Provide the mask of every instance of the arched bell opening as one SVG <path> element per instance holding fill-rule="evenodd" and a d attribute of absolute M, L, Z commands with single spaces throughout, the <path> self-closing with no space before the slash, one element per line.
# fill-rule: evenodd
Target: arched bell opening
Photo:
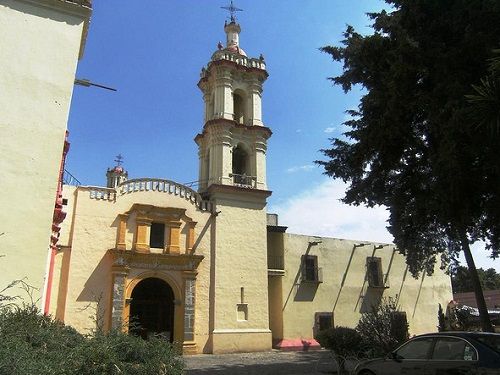
<path fill-rule="evenodd" d="M 246 185 L 252 185 L 252 177 L 250 172 L 249 154 L 240 143 L 233 149 L 232 156 L 232 169 L 233 181 L 235 184 Z"/>
<path fill-rule="evenodd" d="M 154 335 L 160 336 L 173 343 L 174 317 L 174 294 L 170 285 L 163 280 L 156 278 L 146 278 L 138 283 L 134 288 L 131 295 L 129 326 L 129 333 L 139 336 L 146 339 Z"/>
<path fill-rule="evenodd" d="M 233 104 L 234 120 L 238 123 L 243 125 L 246 121 L 245 98 L 245 93 L 240 90 L 236 90 L 233 94 Z"/>

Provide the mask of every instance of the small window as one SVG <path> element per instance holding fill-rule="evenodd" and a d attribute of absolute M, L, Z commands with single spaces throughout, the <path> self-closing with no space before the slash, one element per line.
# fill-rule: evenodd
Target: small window
<path fill-rule="evenodd" d="M 367 257 L 367 273 L 368 285 L 371 287 L 384 287 L 384 283 L 382 269 L 382 265 L 381 258 L 375 257 Z"/>
<path fill-rule="evenodd" d="M 447 338 L 439 338 L 436 343 L 433 353 L 432 359 L 437 360 L 450 360 L 461 361 L 465 360 L 470 361 L 477 360 L 477 354 L 474 348 L 464 340 L 457 338 L 445 337 Z"/>
<path fill-rule="evenodd" d="M 321 270 L 318 266 L 318 257 L 310 255 L 302 255 L 302 268 L 301 272 L 302 276 L 302 282 L 322 282 Z"/>
<path fill-rule="evenodd" d="M 408 322 L 406 312 L 402 311 L 396 311 L 391 314 L 391 335 L 394 337 L 399 337 L 401 332 L 407 332 L 408 330 Z"/>
<path fill-rule="evenodd" d="M 399 359 L 414 359 L 423 360 L 428 359 L 430 350 L 432 343 L 432 338 L 422 338 L 420 339 L 416 339 L 411 341 L 407 343 L 397 350 L 396 354 Z"/>
<path fill-rule="evenodd" d="M 150 236 L 150 247 L 153 248 L 164 248 L 165 243 L 165 224 L 161 223 L 154 223 L 154 221 L 151 225 Z"/>
<path fill-rule="evenodd" d="M 333 316 L 332 312 L 317 312 L 315 315 L 315 328 L 316 332 L 322 331 L 333 327 Z"/>

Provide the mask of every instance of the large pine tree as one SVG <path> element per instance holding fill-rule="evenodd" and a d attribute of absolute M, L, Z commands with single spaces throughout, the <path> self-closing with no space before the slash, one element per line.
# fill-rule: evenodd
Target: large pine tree
<path fill-rule="evenodd" d="M 317 162 L 323 166 L 326 174 L 350 183 L 343 201 L 350 204 L 385 205 L 390 209 L 389 229 L 400 251 L 406 255 L 409 268 L 414 275 L 422 271 L 432 272 L 437 254 L 446 259 L 455 258 L 460 251 L 464 253 L 475 289 L 483 331 L 492 330 L 469 244 L 483 239 L 494 256 L 500 255 L 500 206 L 499 135 L 477 120 L 477 111 L 472 111 L 467 96 L 474 93 L 473 85 L 479 85 L 482 78 L 488 74 L 488 61 L 500 44 L 500 1 L 493 0 L 386 0 L 392 9 L 369 15 L 373 21 L 373 34 L 364 36 L 348 26 L 341 46 L 326 46 L 322 50 L 344 64 L 343 74 L 330 78 L 347 92 L 355 85 L 362 85 L 366 90 L 347 125 L 351 129 L 341 138 L 334 138 L 330 149 L 322 150 L 327 160 Z"/>

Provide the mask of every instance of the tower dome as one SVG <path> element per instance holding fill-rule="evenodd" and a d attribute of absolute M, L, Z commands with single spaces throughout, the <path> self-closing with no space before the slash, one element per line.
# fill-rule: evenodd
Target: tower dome
<path fill-rule="evenodd" d="M 121 164 L 123 163 L 123 158 L 121 154 L 116 156 L 115 162 L 118 164 L 113 167 L 107 169 L 106 178 L 107 176 L 107 188 L 115 188 L 128 179 L 128 173 Z"/>

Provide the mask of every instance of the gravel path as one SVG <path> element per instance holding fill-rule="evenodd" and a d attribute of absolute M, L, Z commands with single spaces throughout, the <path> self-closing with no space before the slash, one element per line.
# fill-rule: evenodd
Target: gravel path
<path fill-rule="evenodd" d="M 223 375 L 289 375 L 315 375 L 334 374 L 336 367 L 328 351 L 322 351 L 298 352 L 286 352 L 274 351 L 270 352 L 248 353 L 216 355 L 196 355 L 183 357 L 186 363 L 186 375 L 204 375 L 208 374 Z"/>

